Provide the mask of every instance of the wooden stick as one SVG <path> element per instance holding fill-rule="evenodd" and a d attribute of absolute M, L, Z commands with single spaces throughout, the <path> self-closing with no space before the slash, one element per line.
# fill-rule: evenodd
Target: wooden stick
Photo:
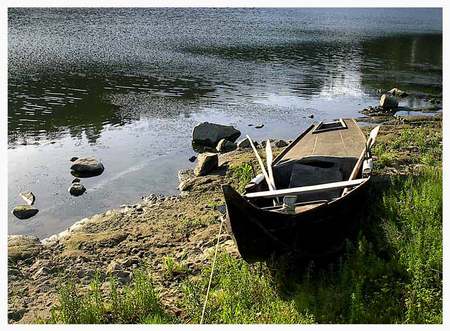
<path fill-rule="evenodd" d="M 261 169 L 267 183 L 270 191 L 275 190 L 275 188 L 273 187 L 267 172 L 265 168 L 262 160 L 257 151 L 255 146 L 254 146 L 253 142 L 249 136 L 247 134 L 247 139 L 249 139 L 250 144 L 255 154 Z"/>
<path fill-rule="evenodd" d="M 330 183 L 309 186 L 292 188 L 284 189 L 269 191 L 258 192 L 245 194 L 245 197 L 250 198 L 268 198 L 281 197 L 287 195 L 299 195 L 303 193 L 309 192 L 313 192 L 327 190 L 337 188 L 341 188 L 360 185 L 369 179 L 365 178 L 364 179 L 360 179 L 345 181 Z"/>
<path fill-rule="evenodd" d="M 276 189 L 276 187 L 273 173 L 272 164 L 273 159 L 273 155 L 269 139 L 267 139 L 266 144 L 266 161 L 269 178 L 274 189 Z"/>

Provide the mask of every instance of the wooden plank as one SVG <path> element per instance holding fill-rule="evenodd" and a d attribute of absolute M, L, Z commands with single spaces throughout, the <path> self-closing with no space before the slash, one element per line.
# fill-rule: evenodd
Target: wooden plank
<path fill-rule="evenodd" d="M 273 160 L 273 163 L 276 164 L 293 148 L 298 144 L 300 140 L 312 130 L 315 126 L 316 125 L 312 124 L 302 133 L 290 144 Z"/>
<path fill-rule="evenodd" d="M 282 157 L 283 161 L 299 159 L 303 157 L 315 155 L 318 156 L 328 156 L 351 157 L 358 158 L 365 146 L 366 138 L 357 124 L 357 123 L 350 119 L 342 119 L 347 126 L 347 129 L 335 130 L 320 132 L 313 135 L 312 130 L 308 131 L 302 138 L 301 143 L 298 143 L 291 147 Z"/>
<path fill-rule="evenodd" d="M 366 178 L 364 179 L 360 179 L 345 181 L 324 184 L 293 188 L 284 189 L 269 191 L 258 192 L 250 193 L 243 195 L 248 198 L 268 198 L 281 197 L 287 195 L 299 195 L 303 193 L 327 190 L 329 189 L 342 188 L 359 185 L 369 179 Z"/>

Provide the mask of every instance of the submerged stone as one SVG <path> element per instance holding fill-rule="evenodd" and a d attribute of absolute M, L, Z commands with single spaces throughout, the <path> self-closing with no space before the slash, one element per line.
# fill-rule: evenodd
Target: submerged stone
<path fill-rule="evenodd" d="M 68 190 L 71 195 L 74 196 L 79 196 L 83 194 L 86 190 L 86 189 L 81 183 L 77 182 L 75 182 L 70 186 Z"/>

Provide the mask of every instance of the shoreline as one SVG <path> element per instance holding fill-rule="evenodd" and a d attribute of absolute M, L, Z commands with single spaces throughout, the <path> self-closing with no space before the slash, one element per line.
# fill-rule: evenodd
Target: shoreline
<path fill-rule="evenodd" d="M 216 173 L 196 178 L 186 193 L 175 196 L 159 197 L 152 195 L 133 205 L 125 205 L 119 208 L 114 208 L 77 221 L 67 229 L 41 240 L 18 235 L 8 235 L 8 320 L 14 323 L 32 323 L 37 320 L 48 318 L 51 309 L 58 300 L 57 286 L 73 278 L 85 289 L 98 271 L 103 280 L 112 275 L 118 278 L 121 286 L 126 286 L 133 279 L 133 271 L 145 264 L 150 269 L 165 310 L 183 320 L 185 316 L 178 303 L 182 298 L 182 293 L 178 286 L 184 279 L 197 276 L 208 264 L 213 248 L 223 210 L 223 200 L 219 185 L 224 182 L 237 186 L 239 181 L 234 170 L 244 163 L 255 163 L 255 169 L 258 169 L 251 150 L 237 150 L 219 155 L 219 165 L 226 165 L 226 173 Z M 442 115 L 421 117 L 390 118 L 380 132 L 380 142 L 408 126 L 412 130 L 428 125 L 437 132 L 442 132 Z M 381 156 L 377 163 L 383 163 L 383 167 L 375 170 L 375 175 L 410 174 L 420 168 L 416 163 L 409 164 L 406 156 L 397 164 L 393 160 L 387 161 Z M 230 236 L 225 233 L 220 240 L 221 249 L 238 258 L 239 254 Z M 166 261 L 168 256 L 184 266 L 188 272 L 179 272 L 168 279 Z M 274 147 L 274 156 L 284 149 Z M 362 129 L 367 133 L 369 125 Z"/>

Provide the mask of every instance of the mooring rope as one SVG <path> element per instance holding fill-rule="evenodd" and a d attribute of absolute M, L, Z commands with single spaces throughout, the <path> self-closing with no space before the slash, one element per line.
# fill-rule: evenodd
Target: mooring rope
<path fill-rule="evenodd" d="M 213 276 L 215 266 L 216 258 L 217 260 L 217 255 L 220 239 L 223 223 L 223 217 L 221 217 L 221 221 L 215 249 L 214 257 L 212 263 L 211 271 L 208 285 L 205 299 L 203 307 L 202 312 L 200 323 L 201 324 L 203 324 L 206 307 Z"/>

